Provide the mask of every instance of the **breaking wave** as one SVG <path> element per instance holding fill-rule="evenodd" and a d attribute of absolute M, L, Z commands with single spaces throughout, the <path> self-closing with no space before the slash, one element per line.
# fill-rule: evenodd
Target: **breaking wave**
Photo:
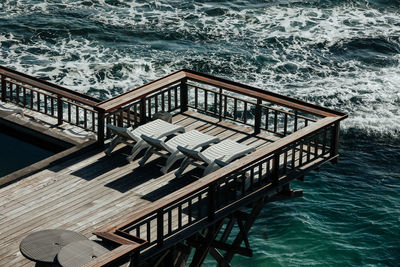
<path fill-rule="evenodd" d="M 182 68 L 188 68 L 217 75 L 347 112 L 350 116 L 343 124 L 346 131 L 361 131 L 366 134 L 396 136 L 400 130 L 400 67 L 400 16 L 396 7 L 397 1 L 317 1 L 307 4 L 295 1 L 271 1 L 267 4 L 256 1 L 230 1 L 217 3 L 172 1 L 157 1 L 150 3 L 143 1 L 71 0 L 51 1 L 7 0 L 0 4 L 0 25 L 3 30 L 0 34 L 0 63 L 64 85 L 76 90 L 105 99 Z"/>

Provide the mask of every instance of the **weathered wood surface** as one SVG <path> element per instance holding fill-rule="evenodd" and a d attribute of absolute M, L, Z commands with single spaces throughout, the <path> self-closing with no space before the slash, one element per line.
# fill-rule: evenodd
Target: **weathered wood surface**
<path fill-rule="evenodd" d="M 164 163 L 164 159 L 153 156 L 144 167 L 138 167 L 137 159 L 129 165 L 126 161 L 124 153 L 130 152 L 125 146 L 120 146 L 109 158 L 100 150 L 88 152 L 78 157 L 49 168 L 8 186 L 0 189 L 0 266 L 33 266 L 34 264 L 22 256 L 19 251 L 19 244 L 24 237 L 33 232 L 44 229 L 57 228 L 66 229 L 80 232 L 88 237 L 92 237 L 92 231 L 127 214 L 132 213 L 154 201 L 174 192 L 197 179 L 194 175 L 192 179 L 174 179 L 173 173 L 179 165 L 173 168 L 170 173 L 163 175 L 159 171 L 160 164 Z M 242 127 L 192 112 L 187 112 L 183 115 L 178 115 L 173 118 L 175 122 L 186 127 L 187 130 L 194 129 L 220 137 L 221 139 L 228 138 L 259 148 L 277 140 L 277 138 L 263 133 L 256 136 L 252 135 L 252 129 Z"/>
<path fill-rule="evenodd" d="M 17 105 L 13 103 L 0 101 L 0 118 L 8 120 L 20 125 L 46 134 L 52 136 L 56 136 L 57 138 L 61 138 L 72 144 L 78 144 L 86 142 L 89 139 L 93 139 L 97 137 L 92 132 L 88 131 L 76 126 L 66 123 L 62 125 L 53 126 L 57 124 L 57 119 L 38 112 L 33 110 L 22 108 Z M 19 113 L 12 112 L 16 110 L 20 111 L 24 114 L 23 118 Z"/>

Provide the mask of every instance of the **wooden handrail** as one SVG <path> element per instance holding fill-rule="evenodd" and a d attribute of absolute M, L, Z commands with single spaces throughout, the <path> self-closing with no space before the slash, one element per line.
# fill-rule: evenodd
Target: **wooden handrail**
<path fill-rule="evenodd" d="M 345 116 L 341 117 L 328 117 L 320 120 L 298 131 L 279 140 L 232 163 L 228 167 L 224 167 L 177 191 L 171 196 L 167 196 L 147 206 L 141 210 L 130 215 L 122 218 L 97 230 L 96 232 L 105 232 L 112 231 L 130 226 L 157 212 L 166 208 L 206 188 L 211 184 L 216 182 L 218 180 L 223 179 L 256 162 L 271 155 L 284 148 L 319 131 L 322 128 L 333 124 L 345 118 Z"/>
<path fill-rule="evenodd" d="M 157 91 L 161 90 L 161 89 L 178 82 L 185 77 L 185 72 L 181 71 L 178 71 L 171 74 L 139 87 L 135 89 L 122 94 L 117 96 L 113 98 L 102 102 L 97 105 L 97 108 L 103 110 L 107 113 L 119 108 L 138 99 L 142 98 Z"/>
<path fill-rule="evenodd" d="M 184 71 L 187 78 L 196 81 L 204 83 L 226 89 L 245 95 L 252 97 L 258 98 L 264 100 L 277 104 L 302 111 L 315 115 L 324 117 L 329 116 L 346 116 L 346 114 L 320 106 L 296 99 L 254 87 L 236 82 L 232 81 L 222 78 L 185 69 Z"/>
<path fill-rule="evenodd" d="M 55 94 L 81 103 L 92 107 L 96 106 L 102 100 L 72 90 L 41 79 L 32 76 L 0 65 L 0 75 L 2 75 L 14 79 L 18 81 L 41 89 Z"/>
<path fill-rule="evenodd" d="M 139 244 L 126 244 L 120 246 L 113 250 L 95 259 L 84 265 L 84 267 L 91 267 L 112 266 L 116 266 L 113 264 L 116 264 L 130 256 L 133 252 L 143 245 Z"/>
<path fill-rule="evenodd" d="M 248 96 L 260 99 L 308 113 L 322 117 L 333 116 L 338 117 L 347 116 L 346 114 L 320 106 L 296 99 L 243 84 L 218 77 L 196 72 L 191 70 L 183 69 L 132 90 L 108 100 L 98 104 L 96 108 L 104 110 L 107 113 L 119 108 L 125 105 L 162 89 L 168 86 L 178 82 L 182 79 L 187 79 L 207 84 L 228 90 Z"/>

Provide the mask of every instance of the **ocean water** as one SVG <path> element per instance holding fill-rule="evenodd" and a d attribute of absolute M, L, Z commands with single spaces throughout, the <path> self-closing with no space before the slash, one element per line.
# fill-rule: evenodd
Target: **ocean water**
<path fill-rule="evenodd" d="M 233 266 L 398 266 L 400 262 L 400 0 L 303 0 L 248 0 L 189 1 L 55 0 L 0 0 L 0 64 L 44 78 L 81 92 L 105 99 L 180 69 L 187 68 L 227 78 L 346 112 L 350 115 L 342 124 L 340 151 L 341 156 L 337 165 L 328 164 L 307 176 L 305 181 L 292 186 L 304 190 L 304 198 L 267 205 L 251 231 L 250 241 L 255 256 L 251 258 L 236 256 L 232 262 Z M 205 266 L 216 265 L 211 259 L 207 259 Z"/>

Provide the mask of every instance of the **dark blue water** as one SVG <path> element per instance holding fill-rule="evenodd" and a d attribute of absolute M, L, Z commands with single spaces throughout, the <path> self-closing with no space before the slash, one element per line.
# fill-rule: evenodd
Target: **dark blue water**
<path fill-rule="evenodd" d="M 233 266 L 366 266 L 399 266 L 400 258 L 400 30 L 400 0 L 321 1 L 272 0 L 268 1 L 221 0 L 217 1 L 154 1 L 80 0 L 2 0 L 0 4 L 0 63 L 104 99 L 128 90 L 181 68 L 188 68 L 224 77 L 347 112 L 350 116 L 342 125 L 341 158 L 337 165 L 327 165 L 294 186 L 304 189 L 304 198 L 267 205 L 251 234 L 251 243 L 255 253 L 254 258 L 234 257 Z M 210 259 L 206 265 L 214 265 Z"/>
<path fill-rule="evenodd" d="M 4 176 L 21 169 L 55 154 L 55 153 L 47 149 L 37 146 L 33 144 L 28 140 L 24 140 L 20 138 L 16 138 L 15 136 L 7 134 L 7 132 L 3 128 L 0 132 L 0 177 Z"/>

